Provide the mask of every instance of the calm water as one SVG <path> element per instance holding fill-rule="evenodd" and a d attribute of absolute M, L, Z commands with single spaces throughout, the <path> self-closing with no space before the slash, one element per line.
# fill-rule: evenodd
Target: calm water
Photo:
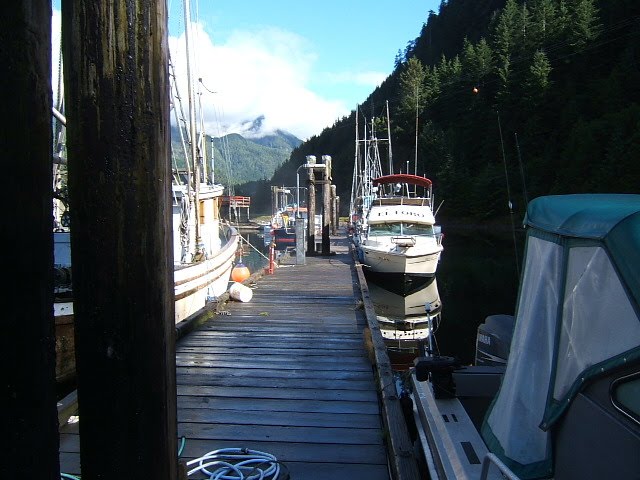
<path fill-rule="evenodd" d="M 243 262 L 249 269 L 252 274 L 261 270 L 268 265 L 268 260 L 263 257 L 262 254 L 268 258 L 268 247 L 264 245 L 264 239 L 263 235 L 256 232 L 242 232 L 241 234 L 244 239 L 243 242 L 244 246 L 243 251 Z M 245 240 L 249 242 L 255 249 L 246 244 Z"/>

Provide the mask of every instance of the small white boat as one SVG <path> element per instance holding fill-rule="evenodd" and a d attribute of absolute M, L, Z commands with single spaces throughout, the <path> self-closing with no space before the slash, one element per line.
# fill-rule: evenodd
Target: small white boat
<path fill-rule="evenodd" d="M 429 277 L 435 275 L 443 247 L 440 227 L 436 225 L 433 209 L 432 182 L 427 178 L 406 174 L 394 174 L 373 179 L 372 184 L 378 188 L 376 196 L 372 202 L 366 217 L 366 230 L 360 236 L 358 247 L 361 261 L 367 269 L 379 273 L 398 274 L 402 276 L 424 276 Z M 423 190 L 420 195 L 418 189 Z"/>

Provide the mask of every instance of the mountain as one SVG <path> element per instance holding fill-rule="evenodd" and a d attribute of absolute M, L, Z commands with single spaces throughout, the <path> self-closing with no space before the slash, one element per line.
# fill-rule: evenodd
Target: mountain
<path fill-rule="evenodd" d="M 470 218 L 478 222 L 511 215 L 522 218 L 527 201 L 539 195 L 600 192 L 637 193 L 640 177 L 640 39 L 637 33 L 640 3 L 635 0 L 608 2 L 604 0 L 443 0 L 438 12 L 425 12 L 426 22 L 418 37 L 397 54 L 394 72 L 360 105 L 359 124 L 385 115 L 385 101 L 389 100 L 395 172 L 407 170 L 407 166 L 433 179 L 437 203 L 444 199 L 440 219 Z M 354 112 L 294 149 L 289 160 L 277 170 L 270 184 L 295 185 L 295 173 L 307 154 L 333 156 L 333 183 L 337 185 L 342 215 L 348 212 L 354 157 L 355 116 Z M 417 165 L 413 167 L 417 136 Z M 419 127 L 416 133 L 416 109 Z"/>
<path fill-rule="evenodd" d="M 290 133 L 279 130 L 271 134 L 260 136 L 252 136 L 260 131 L 261 117 L 252 122 L 252 126 L 244 130 L 246 136 L 234 133 L 220 137 L 213 137 L 207 136 L 207 156 L 209 163 L 213 152 L 214 169 L 216 182 L 225 185 L 237 185 L 256 180 L 266 180 L 271 178 L 276 169 L 288 160 L 293 149 L 300 145 L 302 141 Z M 181 168 L 185 167 L 184 150 L 181 144 L 179 130 L 173 126 L 171 134 L 174 164 Z"/>

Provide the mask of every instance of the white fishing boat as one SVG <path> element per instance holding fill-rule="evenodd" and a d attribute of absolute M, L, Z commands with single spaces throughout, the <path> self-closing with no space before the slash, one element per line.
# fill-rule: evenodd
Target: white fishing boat
<path fill-rule="evenodd" d="M 432 182 L 427 178 L 409 174 L 393 174 L 371 179 L 376 193 L 366 215 L 366 230 L 361 233 L 359 242 L 360 258 L 366 269 L 380 273 L 400 275 L 402 278 L 415 276 L 420 277 L 431 277 L 435 275 L 443 247 L 440 227 L 436 225 L 433 208 Z"/>
<path fill-rule="evenodd" d="M 359 137 L 358 110 L 356 110 L 356 134 L 355 157 L 350 209 L 350 233 L 360 260 L 366 271 L 396 278 L 405 290 L 415 289 L 420 278 L 435 276 L 443 246 L 441 228 L 435 224 L 434 201 L 431 179 L 410 174 L 394 174 L 391 138 L 378 138 L 374 121 L 369 128 L 365 122 L 363 140 Z M 388 175 L 383 175 L 380 151 L 380 145 L 387 146 Z M 390 132 L 389 112 L 387 102 L 387 132 Z"/>
<path fill-rule="evenodd" d="M 524 223 L 527 230 L 524 264 L 514 321 L 503 315 L 489 317 L 478 329 L 476 366 L 460 366 L 454 359 L 430 354 L 417 360 L 412 380 L 415 417 L 431 479 L 541 479 L 572 480 L 594 478 L 637 479 L 640 471 L 640 261 L 640 195 L 585 194 L 541 197 L 529 203 Z"/>
<path fill-rule="evenodd" d="M 202 184 L 199 193 L 198 225 L 200 241 L 196 242 L 195 221 L 187 223 L 187 230 L 192 232 L 187 236 L 193 240 L 185 242 L 185 199 L 188 194 L 186 186 L 174 185 L 173 192 L 174 196 L 173 211 L 175 319 L 177 323 L 202 310 L 209 301 L 215 300 L 228 290 L 230 277 L 239 243 L 239 236 L 234 228 L 221 222 L 219 215 L 219 202 L 223 192 L 223 185 L 210 185 Z"/>
<path fill-rule="evenodd" d="M 196 127 L 195 118 L 203 119 L 197 108 L 191 79 L 188 79 L 189 119 L 182 118 L 183 108 L 172 69 L 172 107 L 178 126 L 189 126 L 180 130 L 186 168 L 174 168 L 172 189 L 173 201 L 172 221 L 174 270 L 175 319 L 176 325 L 201 311 L 210 301 L 214 301 L 228 290 L 231 273 L 239 244 L 239 235 L 235 229 L 221 220 L 220 209 L 224 187 L 213 182 L 213 176 L 207 173 L 206 138 L 203 125 Z M 66 208 L 57 197 L 54 201 L 54 266 L 56 275 L 54 312 L 56 320 L 57 374 L 58 381 L 70 380 L 75 375 L 75 364 L 73 326 L 73 302 L 70 228 L 65 220 L 69 216 Z M 65 164 L 64 128 L 67 123 L 62 111 L 63 104 L 61 100 L 53 114 L 59 123 L 54 158 L 54 192 L 59 189 L 61 166 Z M 187 75 L 191 76 L 189 61 L 190 56 L 187 52 Z M 184 34 L 188 38 L 189 30 L 187 26 Z M 175 164 L 175 158 L 166 160 Z"/>

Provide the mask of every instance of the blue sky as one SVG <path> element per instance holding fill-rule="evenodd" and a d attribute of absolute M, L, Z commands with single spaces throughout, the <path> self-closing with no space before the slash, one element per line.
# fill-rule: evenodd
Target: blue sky
<path fill-rule="evenodd" d="M 396 0 L 392 2 L 364 0 L 325 0 L 318 2 L 299 0 L 237 0 L 233 1 L 204 0 L 192 8 L 192 18 L 195 23 L 192 45 L 196 47 L 197 76 L 203 79 L 202 97 L 208 133 L 216 135 L 232 132 L 242 132 L 243 123 L 265 115 L 264 130 L 284 129 L 303 139 L 316 134 L 353 109 L 392 71 L 396 52 L 417 37 L 431 9 L 437 11 L 440 0 Z M 170 48 L 178 77 L 184 77 L 184 26 L 182 0 L 168 0 Z M 55 0 L 53 9 L 59 11 L 59 0 Z M 186 88 L 179 80 L 178 87 L 186 93 Z"/>

